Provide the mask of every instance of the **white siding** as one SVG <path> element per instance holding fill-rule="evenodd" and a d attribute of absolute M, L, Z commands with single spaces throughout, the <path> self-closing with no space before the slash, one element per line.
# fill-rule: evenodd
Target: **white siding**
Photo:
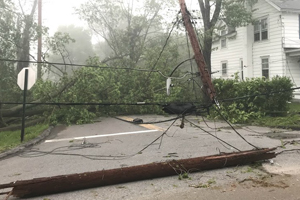
<path fill-rule="evenodd" d="M 286 65 L 286 76 L 291 78 L 296 87 L 300 86 L 300 68 L 299 57 L 291 57 L 287 56 Z"/>
<path fill-rule="evenodd" d="M 243 58 L 243 54 L 242 47 L 244 38 L 243 29 L 245 28 L 238 28 L 237 30 L 237 34 L 231 38 L 227 38 L 227 47 L 225 48 L 221 48 L 221 40 L 218 40 L 213 43 L 213 47 L 211 48 L 215 49 L 212 53 L 211 66 L 212 64 L 212 72 L 216 71 L 220 71 L 217 73 L 213 74 L 213 77 L 217 78 L 221 77 L 226 78 L 231 78 L 233 74 L 240 71 L 240 59 Z M 221 63 L 225 61 L 227 61 L 227 76 L 222 76 L 222 72 Z"/>
<path fill-rule="evenodd" d="M 284 39 L 283 37 L 284 47 L 287 48 L 300 48 L 299 29 L 299 15 L 300 13 L 288 13 L 284 12 L 286 13 L 282 13 L 282 17 L 283 31 Z"/>
<path fill-rule="evenodd" d="M 269 57 L 269 72 L 270 78 L 277 75 L 282 76 L 286 74 L 283 68 L 283 64 L 284 64 L 283 60 L 284 52 L 282 46 L 282 29 L 280 21 L 281 13 L 268 3 L 264 0 L 258 0 L 258 2 L 254 5 L 253 10 L 254 8 L 253 17 L 255 19 L 259 19 L 267 17 L 268 19 L 268 39 L 260 41 L 253 42 L 253 54 L 252 56 L 253 74 L 254 77 L 261 77 L 262 73 L 261 58 L 264 57 Z"/>
<path fill-rule="evenodd" d="M 286 76 L 290 78 L 294 85 L 294 87 L 299 87 L 300 85 L 300 68 L 299 57 L 291 57 L 287 56 L 286 63 Z M 300 99 L 300 90 L 295 90 L 294 93 L 296 99 Z"/>

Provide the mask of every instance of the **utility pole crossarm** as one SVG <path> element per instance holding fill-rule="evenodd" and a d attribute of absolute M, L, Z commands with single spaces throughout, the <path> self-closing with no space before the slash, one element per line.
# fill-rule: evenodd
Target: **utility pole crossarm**
<path fill-rule="evenodd" d="M 205 68 L 205 64 L 204 57 L 201 51 L 200 46 L 197 39 L 196 34 L 193 28 L 190 18 L 188 11 L 187 13 L 187 8 L 185 2 L 185 0 L 179 0 L 182 16 L 186 30 L 187 30 L 192 47 L 194 52 L 195 58 L 196 63 L 198 67 L 200 73 L 200 77 L 202 81 L 205 92 L 208 96 L 212 102 L 215 102 L 215 98 L 216 94 L 214 87 L 211 81 L 211 78 L 209 73 Z"/>

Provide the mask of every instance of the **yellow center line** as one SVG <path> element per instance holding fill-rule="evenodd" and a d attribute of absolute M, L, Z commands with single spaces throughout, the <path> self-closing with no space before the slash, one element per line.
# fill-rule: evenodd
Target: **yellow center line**
<path fill-rule="evenodd" d="M 164 131 L 166 130 L 162 128 L 154 125 L 152 124 L 138 124 L 137 122 L 137 126 L 138 125 L 145 128 L 152 130 Z M 122 120 L 130 121 L 132 122 L 133 120 L 134 119 L 126 116 L 119 116 L 116 118 L 124 119 Z"/>

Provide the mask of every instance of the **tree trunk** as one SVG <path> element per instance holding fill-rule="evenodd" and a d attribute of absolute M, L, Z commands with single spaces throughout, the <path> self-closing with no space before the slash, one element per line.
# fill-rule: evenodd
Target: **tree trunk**
<path fill-rule="evenodd" d="M 23 107 L 23 105 L 18 105 L 14 107 L 9 109 L 2 109 L 2 117 L 12 117 L 17 115 L 22 111 Z M 76 80 L 73 80 L 68 83 L 69 84 L 64 85 L 64 86 L 53 93 L 49 95 L 52 98 L 54 98 L 58 96 L 63 92 L 74 85 L 76 82 Z M 28 104 L 27 106 L 26 104 L 26 109 L 32 108 L 38 106 L 34 104 Z M 41 103 L 46 99 L 41 99 L 37 100 L 30 103 Z M 50 97 L 44 97 L 48 99 Z"/>
<path fill-rule="evenodd" d="M 208 71 L 211 75 L 211 52 L 213 36 L 213 30 L 217 21 L 219 17 L 222 4 L 222 0 L 216 0 L 215 5 L 215 9 L 212 18 L 211 17 L 211 7 L 210 2 L 209 0 L 205 0 L 205 2 L 202 1 L 204 0 L 198 0 L 200 7 L 202 15 L 204 27 L 204 46 L 202 50 L 207 68 Z"/>
<path fill-rule="evenodd" d="M 7 125 L 4 121 L 3 121 L 1 109 L 2 108 L 2 104 L 0 101 L 0 128 L 8 126 Z"/>
<path fill-rule="evenodd" d="M 35 0 L 30 15 L 25 15 L 24 18 L 25 26 L 23 31 L 21 40 L 21 44 L 17 45 L 22 48 L 19 48 L 17 58 L 18 56 L 18 60 L 23 61 L 29 61 L 30 49 L 30 45 L 31 35 L 30 37 L 32 27 L 33 25 L 34 14 L 37 6 L 37 0 Z M 18 62 L 17 67 L 17 73 L 19 73 L 24 67 L 28 67 L 29 66 L 29 62 Z"/>
<path fill-rule="evenodd" d="M 210 75 L 211 75 L 211 53 L 212 43 L 212 39 L 209 37 L 205 37 L 204 40 L 204 46 L 203 51 L 202 49 L 203 54 L 207 69 Z"/>
<path fill-rule="evenodd" d="M 10 131 L 21 130 L 22 126 L 23 125 L 11 125 L 13 126 L 9 126 L 1 128 L 0 129 L 0 135 L 1 133 L 1 132 L 6 131 Z M 41 117 L 39 118 L 34 120 L 28 121 L 26 123 L 25 127 L 27 127 L 35 125 L 45 121 L 46 119 L 45 117 Z"/>

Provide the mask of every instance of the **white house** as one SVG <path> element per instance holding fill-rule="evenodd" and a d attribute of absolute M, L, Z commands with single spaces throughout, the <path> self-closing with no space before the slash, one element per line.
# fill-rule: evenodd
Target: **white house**
<path fill-rule="evenodd" d="M 247 26 L 234 29 L 226 27 L 225 30 L 220 31 L 220 36 L 214 40 L 213 44 L 212 61 L 212 72 L 218 72 L 213 74 L 213 77 L 220 78 L 218 77 L 229 78 L 238 71 L 241 79 L 264 76 L 270 78 L 277 75 L 290 77 L 295 86 L 300 86 L 300 0 L 258 0 L 252 7 L 255 23 Z M 296 91 L 295 93 L 299 98 L 300 92 Z"/>

